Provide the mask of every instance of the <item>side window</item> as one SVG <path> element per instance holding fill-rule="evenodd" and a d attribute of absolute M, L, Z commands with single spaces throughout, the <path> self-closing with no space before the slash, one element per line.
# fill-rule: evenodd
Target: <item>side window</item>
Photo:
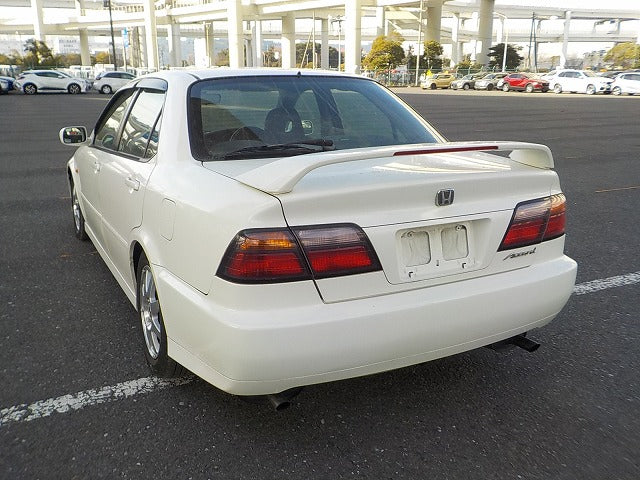
<path fill-rule="evenodd" d="M 152 90 L 142 90 L 136 99 L 124 126 L 118 150 L 123 153 L 137 157 L 144 158 L 147 151 L 147 145 L 153 140 L 152 152 L 157 147 L 158 133 L 154 128 L 162 109 L 165 96 L 164 92 Z"/>
<path fill-rule="evenodd" d="M 94 141 L 94 145 L 100 147 L 112 150 L 116 150 L 116 139 L 125 114 L 130 104 L 133 97 L 134 90 L 132 89 L 124 92 L 115 99 L 106 113 L 101 119 L 95 130 L 96 132 Z"/>

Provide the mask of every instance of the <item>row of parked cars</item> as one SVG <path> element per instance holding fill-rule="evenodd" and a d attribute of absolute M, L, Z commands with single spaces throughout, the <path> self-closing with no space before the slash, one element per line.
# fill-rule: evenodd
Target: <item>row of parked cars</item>
<path fill-rule="evenodd" d="M 548 74 L 542 75 L 526 73 L 515 73 L 497 72 L 479 75 L 466 75 L 460 78 L 452 73 L 440 73 L 424 77 L 421 81 L 421 89 L 427 89 L 448 88 L 466 90 L 472 89 L 481 90 L 487 90 L 500 89 L 506 92 L 512 90 L 529 92 L 546 92 L 550 90 L 558 94 L 565 92 L 593 94 L 599 93 L 616 95 L 627 94 L 631 95 L 640 94 L 640 70 L 619 73 L 613 78 L 602 76 L 587 70 L 561 69 Z"/>
<path fill-rule="evenodd" d="M 104 94 L 111 94 L 136 77 L 132 73 L 121 71 L 110 71 L 98 73 L 94 81 L 72 76 L 62 71 L 61 70 L 28 70 L 21 73 L 17 79 L 10 77 L 0 77 L 0 89 L 4 94 L 12 90 L 17 90 L 29 95 L 45 92 L 65 92 L 71 94 L 85 93 L 93 89 Z"/>

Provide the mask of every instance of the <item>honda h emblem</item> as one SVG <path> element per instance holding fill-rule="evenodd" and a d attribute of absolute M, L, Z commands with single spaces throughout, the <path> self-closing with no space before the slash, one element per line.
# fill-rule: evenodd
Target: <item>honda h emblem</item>
<path fill-rule="evenodd" d="M 447 206 L 452 204 L 454 199 L 454 189 L 442 189 L 444 190 L 439 190 L 436 196 L 436 206 Z"/>

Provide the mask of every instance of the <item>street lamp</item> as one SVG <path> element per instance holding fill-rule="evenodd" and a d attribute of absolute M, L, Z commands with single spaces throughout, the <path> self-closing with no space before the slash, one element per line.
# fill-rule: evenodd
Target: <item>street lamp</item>
<path fill-rule="evenodd" d="M 506 15 L 496 12 L 493 13 L 502 19 L 503 21 L 503 29 L 505 38 L 504 41 L 504 49 L 503 54 L 502 71 L 506 73 L 506 65 L 508 41 L 508 31 L 506 27 L 506 22 L 508 19 Z"/>
<path fill-rule="evenodd" d="M 420 46 L 422 39 L 422 33 L 423 13 L 424 7 L 423 0 L 420 0 L 420 4 L 418 32 L 418 41 L 416 55 L 416 75 L 415 86 L 419 86 L 419 77 L 420 55 Z"/>
<path fill-rule="evenodd" d="M 103 6 L 108 7 L 109 11 L 110 24 L 111 42 L 112 49 L 114 60 L 113 62 L 114 66 L 114 70 L 117 71 L 117 64 L 114 34 L 112 15 L 112 11 L 111 0 L 103 0 Z"/>

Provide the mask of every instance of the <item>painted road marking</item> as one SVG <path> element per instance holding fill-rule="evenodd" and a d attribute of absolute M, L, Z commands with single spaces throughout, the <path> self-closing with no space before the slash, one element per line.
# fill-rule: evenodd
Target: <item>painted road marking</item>
<path fill-rule="evenodd" d="M 609 189 L 598 190 L 594 193 L 605 193 L 622 191 L 629 190 L 640 189 L 640 186 L 628 186 L 630 187 L 625 187 Z"/>
<path fill-rule="evenodd" d="M 55 413 L 64 413 L 84 408 L 88 406 L 111 402 L 169 387 L 183 385 L 192 381 L 194 377 L 184 377 L 172 379 L 165 379 L 154 377 L 147 377 L 121 383 L 111 386 L 87 390 L 74 394 L 70 394 L 35 402 L 29 405 L 25 404 L 18 405 L 0 410 L 0 427 L 7 424 L 19 422 L 26 422 L 50 416 Z"/>
<path fill-rule="evenodd" d="M 184 377 L 173 379 L 164 379 L 153 377 L 146 377 L 96 389 L 92 389 L 35 402 L 31 404 L 23 404 L 1 409 L 0 414 L 0 427 L 8 424 L 26 422 L 50 416 L 55 413 L 64 413 L 82 409 L 86 407 L 120 400 L 166 388 L 184 385 L 191 382 L 194 377 Z M 640 271 L 629 274 L 591 281 L 576 285 L 573 291 L 574 295 L 583 295 L 617 287 L 626 286 L 640 283 Z"/>
<path fill-rule="evenodd" d="M 638 272 L 631 273 L 624 275 L 616 276 L 603 279 L 595 280 L 576 285 L 573 291 L 574 295 L 581 295 L 595 292 L 611 288 L 636 284 L 640 283 L 640 271 Z"/>

